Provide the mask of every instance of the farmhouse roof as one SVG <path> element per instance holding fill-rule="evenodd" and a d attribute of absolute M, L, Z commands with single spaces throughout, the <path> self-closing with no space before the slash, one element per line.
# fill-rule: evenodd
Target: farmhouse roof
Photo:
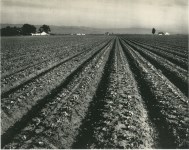
<path fill-rule="evenodd" d="M 158 34 L 164 34 L 164 32 L 158 32 Z"/>

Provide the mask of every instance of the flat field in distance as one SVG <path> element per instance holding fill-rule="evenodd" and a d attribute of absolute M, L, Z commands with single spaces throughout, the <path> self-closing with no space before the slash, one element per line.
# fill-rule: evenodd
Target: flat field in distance
<path fill-rule="evenodd" d="M 75 36 L 67 35 L 65 36 L 37 36 L 1 37 L 1 44 L 1 148 L 21 149 L 38 148 L 62 149 L 67 148 L 123 148 L 127 149 L 131 148 L 189 148 L 189 114 L 188 85 L 188 39 L 187 35 L 174 35 L 164 36 L 142 35 L 113 35 L 109 36 L 101 35 L 95 35 Z"/>

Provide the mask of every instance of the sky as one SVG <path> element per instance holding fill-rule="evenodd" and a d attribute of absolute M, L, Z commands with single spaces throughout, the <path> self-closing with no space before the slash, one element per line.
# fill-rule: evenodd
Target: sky
<path fill-rule="evenodd" d="M 81 26 L 99 28 L 153 28 L 151 27 L 159 28 L 163 28 L 167 29 L 169 28 L 177 30 L 187 30 L 188 26 L 188 6 L 189 0 L 1 0 L 1 23 L 21 24 L 28 23 L 36 25 L 46 24 L 50 25 L 67 26 Z"/>

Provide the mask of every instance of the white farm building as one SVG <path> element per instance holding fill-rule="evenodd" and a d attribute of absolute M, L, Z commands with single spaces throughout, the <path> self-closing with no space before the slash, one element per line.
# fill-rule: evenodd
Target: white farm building
<path fill-rule="evenodd" d="M 158 32 L 158 35 L 165 35 L 165 33 L 163 32 Z"/>
<path fill-rule="evenodd" d="M 86 35 L 83 33 L 78 33 L 75 35 Z"/>
<path fill-rule="evenodd" d="M 49 35 L 49 34 L 43 31 L 42 33 L 31 33 L 32 36 L 41 36 L 39 35 L 44 36 Z"/>
<path fill-rule="evenodd" d="M 166 32 L 165 33 L 163 32 L 158 32 L 158 35 L 170 35 L 170 33 Z"/>
<path fill-rule="evenodd" d="M 170 35 L 170 33 L 166 32 L 165 35 Z"/>

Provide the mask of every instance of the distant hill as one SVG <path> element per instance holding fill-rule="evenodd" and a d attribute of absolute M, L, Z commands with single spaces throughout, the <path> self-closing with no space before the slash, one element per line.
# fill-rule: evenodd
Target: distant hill
<path fill-rule="evenodd" d="M 58 34 L 73 34 L 77 33 L 94 34 L 104 34 L 106 32 L 117 34 L 151 34 L 151 29 L 139 28 L 108 28 L 107 29 L 103 28 L 94 28 L 88 27 L 66 26 L 59 26 L 49 25 L 51 29 L 51 33 Z M 3 28 L 7 26 L 14 27 L 14 26 L 18 27 L 22 27 L 24 25 L 22 24 L 1 24 L 1 28 Z M 35 25 L 35 26 L 37 29 L 38 30 L 41 25 Z"/>
<path fill-rule="evenodd" d="M 92 34 L 104 34 L 106 32 L 117 34 L 151 34 L 151 29 L 147 29 L 131 28 L 121 28 L 117 29 L 111 28 L 106 29 L 100 28 L 102 29 L 98 28 L 82 27 L 66 26 L 50 26 L 51 28 L 52 33 L 61 34 L 79 33 Z"/>
<path fill-rule="evenodd" d="M 73 34 L 77 33 L 94 34 L 104 34 L 106 32 L 117 34 L 151 34 L 151 28 L 147 29 L 149 28 L 106 28 L 108 29 L 102 28 L 93 28 L 89 27 L 65 26 L 59 26 L 49 25 L 51 29 L 51 33 L 58 34 Z M 1 28 L 3 28 L 7 26 L 11 26 L 11 27 L 15 26 L 17 27 L 21 27 L 24 25 L 22 24 L 1 24 Z M 175 32 L 174 30 L 170 31 L 166 30 L 158 30 L 164 32 L 166 31 L 172 34 L 174 34 L 179 33 L 179 31 Z M 37 29 L 38 30 L 41 25 L 35 25 L 35 26 Z M 156 33 L 158 32 L 157 30 Z M 181 32 L 180 34 L 182 34 Z"/>

